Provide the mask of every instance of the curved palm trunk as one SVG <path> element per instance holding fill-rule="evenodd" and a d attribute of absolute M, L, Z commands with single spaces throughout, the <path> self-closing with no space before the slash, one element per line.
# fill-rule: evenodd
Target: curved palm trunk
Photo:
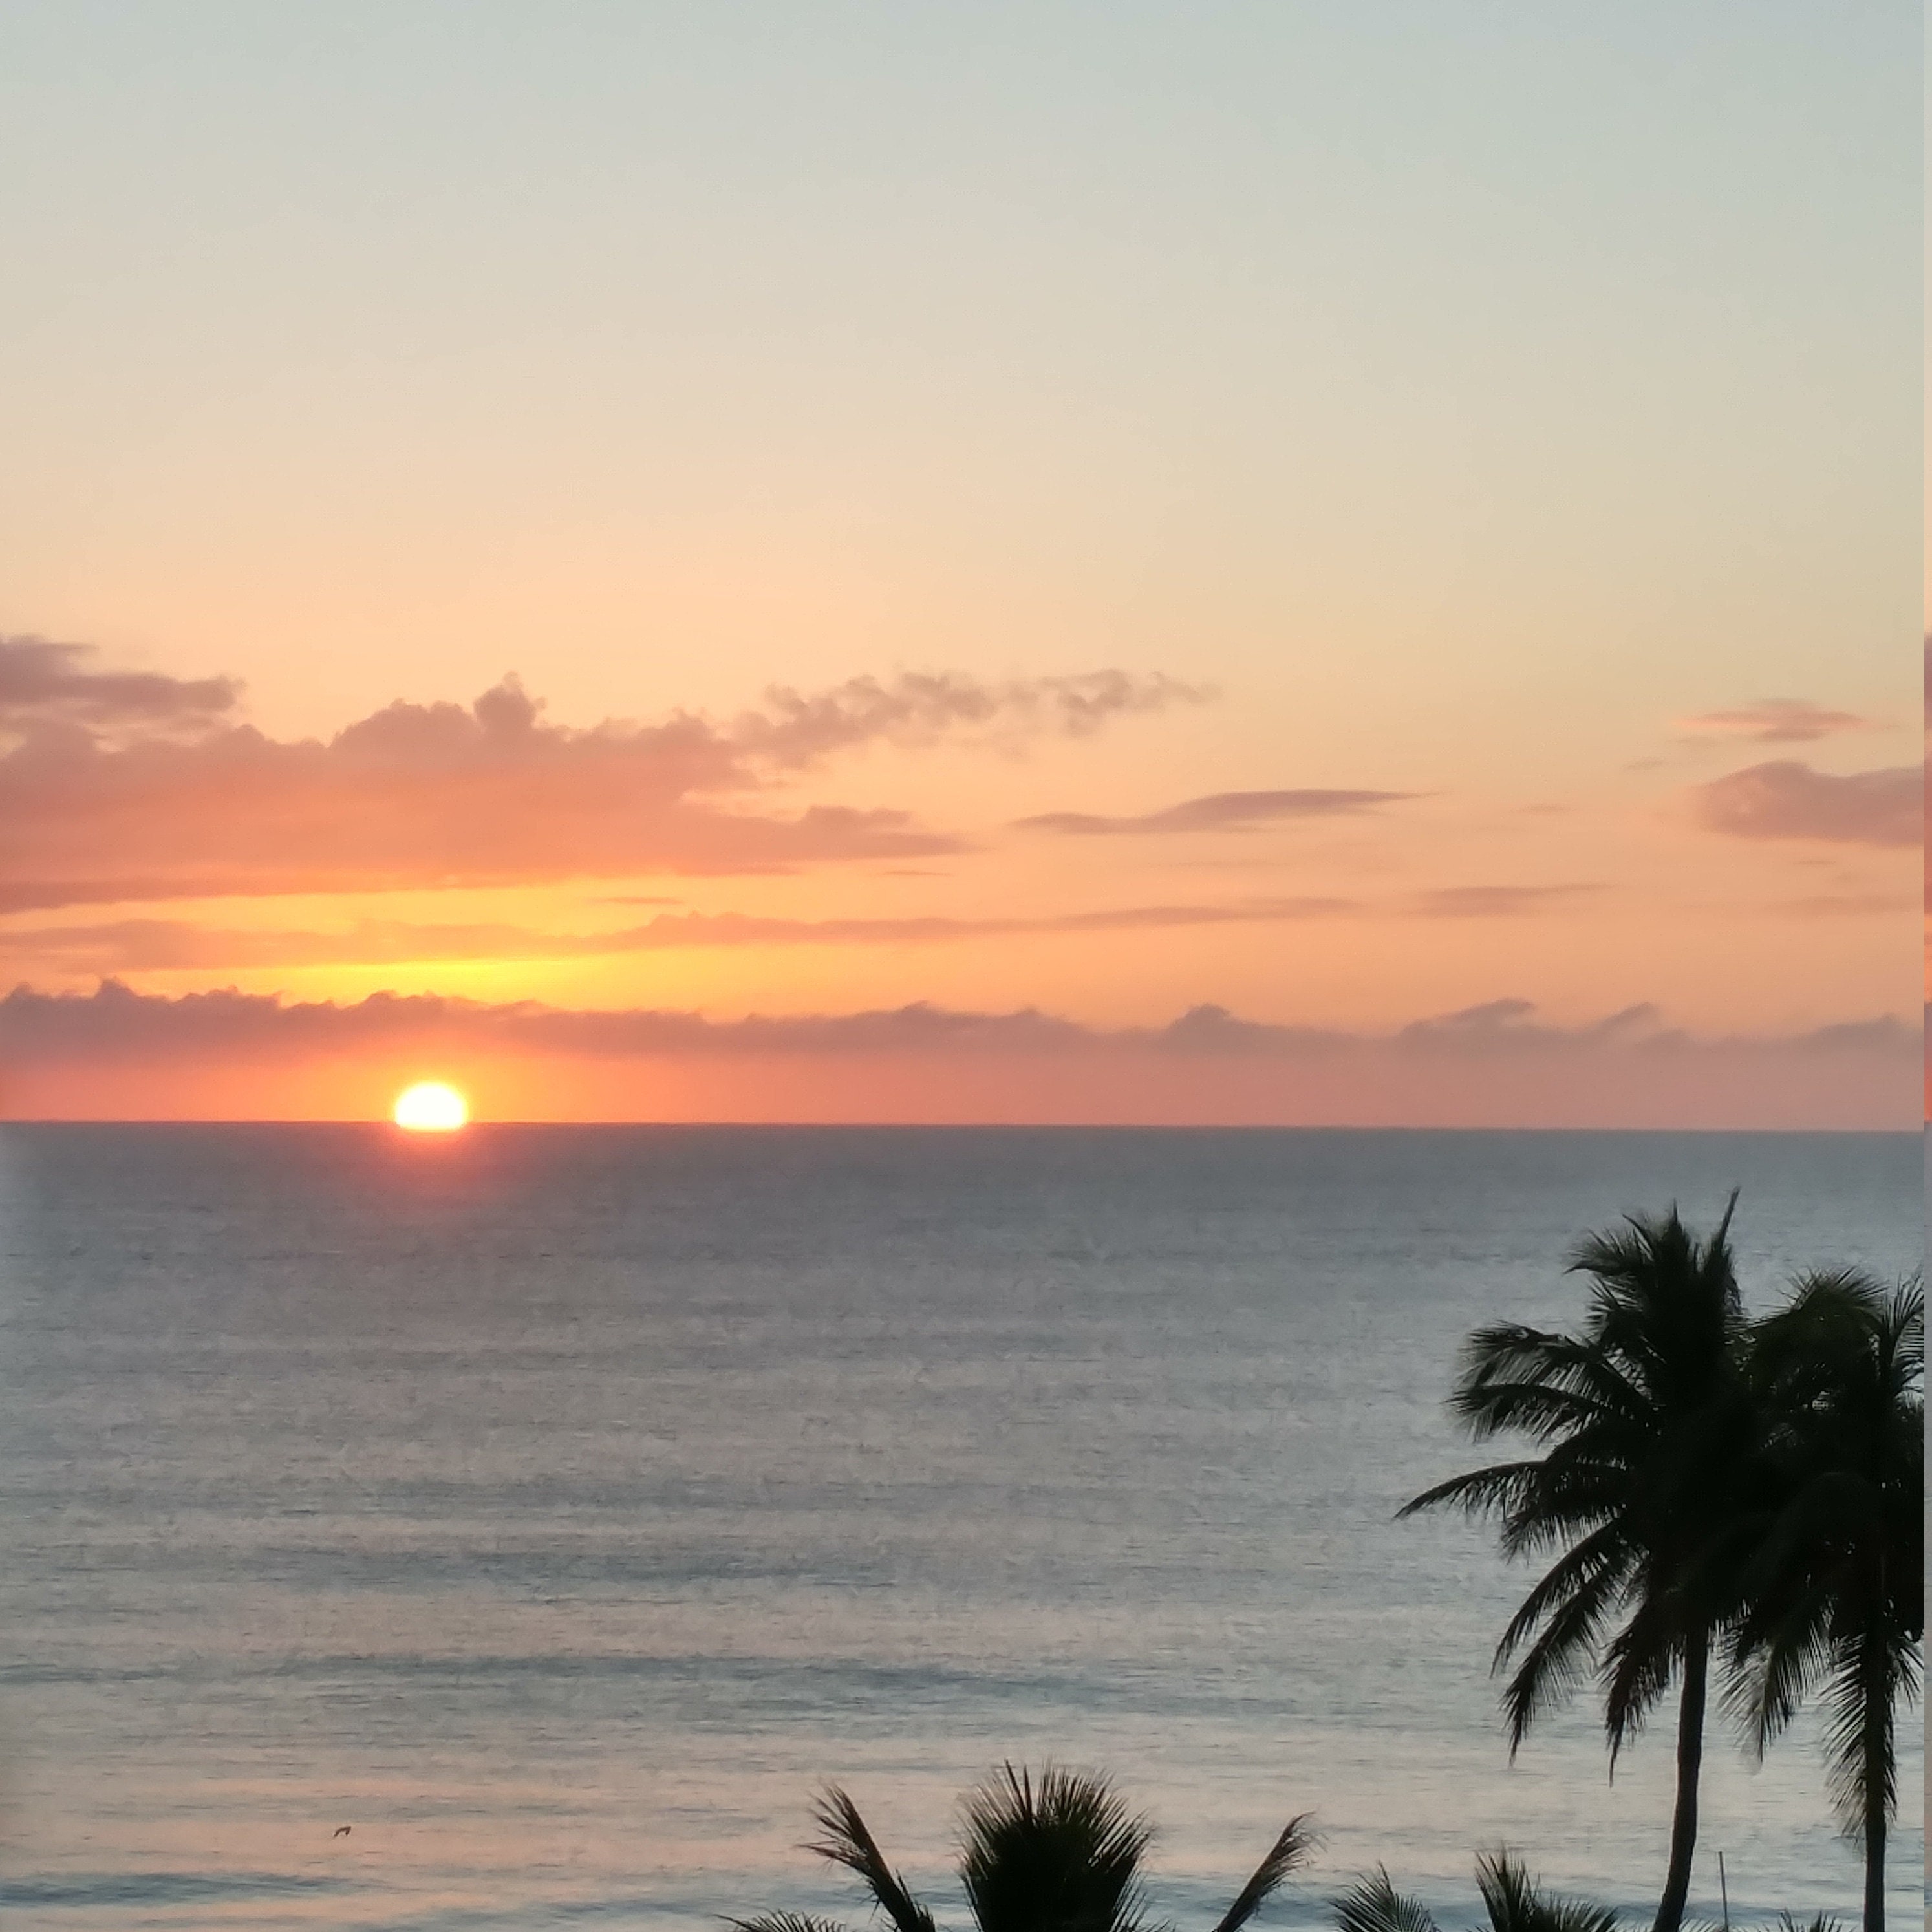
<path fill-rule="evenodd" d="M 1698 1791 L 1707 1693 L 1708 1630 L 1700 1629 L 1690 1634 L 1686 1642 L 1676 1751 L 1676 1791 L 1666 1882 L 1654 1922 L 1654 1932 L 1679 1932 L 1687 1900 L 1697 1829 Z"/>

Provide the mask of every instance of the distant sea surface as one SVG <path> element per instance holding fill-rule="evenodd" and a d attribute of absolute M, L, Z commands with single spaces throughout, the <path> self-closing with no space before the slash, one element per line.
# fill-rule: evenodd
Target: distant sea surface
<path fill-rule="evenodd" d="M 1588 1699 L 1508 1760 L 1487 1663 L 1528 1574 L 1507 1568 L 1479 1525 L 1392 1520 L 1406 1497 L 1478 1457 L 1442 1411 L 1460 1339 L 1486 1318 L 1569 1322 L 1583 1300 L 1562 1261 L 1580 1232 L 1672 1200 L 1708 1226 L 1734 1184 L 1746 1292 L 1761 1308 L 1805 1264 L 1849 1259 L 1894 1274 L 1922 1256 L 1921 1144 L 1910 1136 L 487 1127 L 415 1141 L 377 1126 L 54 1126 L 0 1130 L 0 1912 L 9 1928 L 696 1929 L 782 1905 L 866 1917 L 849 1890 L 800 1850 L 814 1788 L 838 1780 L 952 1925 L 964 1916 L 946 1878 L 958 1794 L 1003 1760 L 1105 1766 L 1158 1821 L 1154 1910 L 1204 1928 L 1290 1813 L 1316 1813 L 1322 1850 L 1270 1912 L 1275 1924 L 1314 1924 L 1352 1874 L 1378 1862 L 1458 1924 L 1472 1918 L 1474 1853 L 1506 1843 L 1544 1875 L 1648 1918 L 1664 1868 L 1671 1766 L 1667 1710 L 1609 1780 Z M 1858 1905 L 1858 1864 L 1834 1830 L 1808 1724 L 1755 1768 L 1714 1725 L 1693 1910 L 1716 1922 L 1722 1851 L 1733 1922 Z M 1909 1714 L 1892 1910 L 1922 1910 L 1922 1758 Z"/>

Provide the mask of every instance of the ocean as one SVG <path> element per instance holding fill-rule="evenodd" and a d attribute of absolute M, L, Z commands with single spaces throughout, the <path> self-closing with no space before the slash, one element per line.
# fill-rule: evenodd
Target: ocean
<path fill-rule="evenodd" d="M 1580 1232 L 1673 1200 L 1705 1225 L 1741 1186 L 1735 1238 L 1754 1306 L 1806 1264 L 1852 1260 L 1894 1274 L 1922 1257 L 1923 1168 L 1916 1136 L 480 1127 L 444 1139 L 334 1126 L 10 1126 L 0 1132 L 0 1899 L 9 1928 L 696 1929 L 781 1906 L 866 1920 L 852 1888 L 801 1850 L 814 1790 L 838 1782 L 950 1928 L 968 1923 L 949 1872 L 958 1795 L 1005 1760 L 1105 1768 L 1154 1820 L 1154 1912 L 1205 1929 L 1291 1814 L 1315 1813 L 1322 1847 L 1263 1922 L 1314 1926 L 1354 1874 L 1379 1864 L 1456 1925 L 1474 1922 L 1476 1852 L 1508 1844 L 1546 1879 L 1649 1918 L 1664 1865 L 1672 1762 L 1668 1710 L 1609 1776 L 1588 1700 L 1545 1723 L 1510 1763 L 1488 1659 L 1528 1574 L 1504 1565 L 1480 1524 L 1393 1519 L 1407 1496 L 1479 1459 L 1442 1409 L 1461 1337 L 1490 1317 L 1566 1323 L 1582 1304 L 1563 1257 Z M 1858 1861 L 1834 1829 L 1808 1724 L 1754 1766 L 1714 1723 L 1692 1910 L 1741 1923 L 1858 1904 Z M 1923 1774 L 1918 1718 L 1908 1713 L 1891 1909 L 1922 1912 Z"/>

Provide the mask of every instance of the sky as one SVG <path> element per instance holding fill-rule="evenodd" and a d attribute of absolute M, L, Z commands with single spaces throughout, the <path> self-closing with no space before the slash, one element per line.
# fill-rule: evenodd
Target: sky
<path fill-rule="evenodd" d="M 374 1118 L 406 1078 L 452 1079 L 484 1118 L 1910 1126 L 1919 1118 L 1922 568 L 1921 24 L 1906 5 L 932 4 L 68 4 L 0 6 L 0 1113 L 15 1117 Z"/>

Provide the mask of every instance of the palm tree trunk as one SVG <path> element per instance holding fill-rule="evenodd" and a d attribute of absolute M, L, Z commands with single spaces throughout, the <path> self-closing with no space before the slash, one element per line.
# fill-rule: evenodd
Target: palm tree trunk
<path fill-rule="evenodd" d="M 1882 1641 L 1878 1632 L 1868 1630 L 1866 1646 L 1862 1778 L 1860 1797 L 1864 1812 L 1864 1932 L 1885 1932 L 1885 1862 L 1887 1833 L 1886 1768 L 1890 1756 L 1892 1711 L 1889 1688 L 1879 1661 L 1883 1656 Z"/>
<path fill-rule="evenodd" d="M 1688 1898 L 1697 1828 L 1698 1792 L 1707 1691 L 1709 1633 L 1700 1628 L 1689 1634 L 1686 1641 L 1676 1753 L 1676 1790 L 1666 1882 L 1654 1922 L 1654 1932 L 1678 1932 Z"/>
<path fill-rule="evenodd" d="M 1885 1868 L 1886 1822 L 1882 1804 L 1868 1811 L 1864 1829 L 1865 1874 L 1864 1922 L 1864 1932 L 1885 1932 Z"/>

